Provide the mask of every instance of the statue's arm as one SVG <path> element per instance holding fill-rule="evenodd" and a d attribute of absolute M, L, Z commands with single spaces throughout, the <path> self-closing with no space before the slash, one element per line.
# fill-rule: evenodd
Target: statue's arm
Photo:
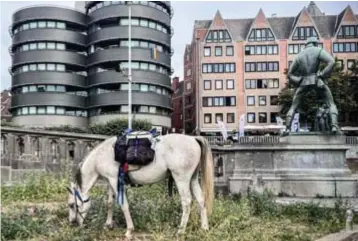
<path fill-rule="evenodd" d="M 295 76 L 294 74 L 299 68 L 299 63 L 298 58 L 295 58 L 295 59 L 291 65 L 288 71 L 288 77 L 290 81 L 297 83 L 299 83 L 302 77 L 300 76 Z"/>
<path fill-rule="evenodd" d="M 328 63 L 327 64 L 327 65 L 323 70 L 318 73 L 318 76 L 321 77 L 325 78 L 326 77 L 332 72 L 335 62 L 334 58 L 327 52 L 324 50 L 322 50 L 319 55 L 318 59 L 322 62 Z"/>

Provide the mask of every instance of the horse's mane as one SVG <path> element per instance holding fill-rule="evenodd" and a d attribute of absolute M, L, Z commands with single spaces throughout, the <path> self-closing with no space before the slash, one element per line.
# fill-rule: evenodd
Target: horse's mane
<path fill-rule="evenodd" d="M 83 162 L 80 162 L 78 166 L 77 170 L 75 174 L 75 179 L 76 183 L 81 190 L 82 186 L 82 176 L 81 169 Z"/>
<path fill-rule="evenodd" d="M 75 174 L 75 181 L 79 188 L 82 189 L 82 175 L 81 168 L 86 161 L 87 161 L 91 154 L 93 152 L 97 150 L 102 146 L 113 138 L 114 137 L 110 137 L 105 140 L 98 145 L 94 147 L 91 151 L 86 154 L 82 162 L 79 163 Z"/>

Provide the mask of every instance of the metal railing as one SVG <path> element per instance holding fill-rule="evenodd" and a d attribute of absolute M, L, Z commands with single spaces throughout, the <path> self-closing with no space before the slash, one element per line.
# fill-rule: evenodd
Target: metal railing
<path fill-rule="evenodd" d="M 8 49 L 9 54 L 12 56 L 13 56 L 12 47 L 12 45 L 10 45 Z"/>
<path fill-rule="evenodd" d="M 358 136 L 346 136 L 346 144 L 349 145 L 358 145 Z"/>
<path fill-rule="evenodd" d="M 174 10 L 172 6 L 170 6 L 170 18 L 173 18 L 174 12 Z"/>
<path fill-rule="evenodd" d="M 208 141 L 210 144 L 211 145 L 223 145 L 224 141 L 223 137 L 221 136 L 204 136 Z"/>
<path fill-rule="evenodd" d="M 264 144 L 269 145 L 276 144 L 280 143 L 280 136 L 245 136 L 243 137 L 239 137 L 237 140 L 236 144 L 254 144 L 260 145 Z M 209 142 L 212 145 L 221 145 L 228 144 L 231 142 L 229 141 L 225 141 L 222 136 L 204 136 Z M 349 145 L 358 145 L 358 136 L 347 136 L 346 139 L 346 144 Z"/>
<path fill-rule="evenodd" d="M 170 32 L 170 33 L 171 38 L 174 34 L 174 29 L 175 28 L 171 27 Z"/>
<path fill-rule="evenodd" d="M 276 144 L 280 143 L 280 136 L 244 136 L 238 138 L 238 143 L 241 144 Z"/>
<path fill-rule="evenodd" d="M 174 50 L 171 46 L 170 52 L 170 56 L 173 56 L 174 52 Z"/>
<path fill-rule="evenodd" d="M 54 8 L 52 7 L 59 8 L 69 10 L 75 11 L 77 12 L 84 13 L 84 11 L 77 9 L 76 9 L 73 7 L 65 6 L 61 5 L 43 4 L 34 4 L 36 5 L 31 5 L 23 7 L 20 8 L 16 10 L 13 14 L 14 15 L 20 11 L 22 10 L 34 8 L 39 7 L 49 7 Z"/>
<path fill-rule="evenodd" d="M 8 28 L 8 31 L 11 37 L 13 37 L 14 33 L 13 35 L 12 26 L 11 24 Z"/>

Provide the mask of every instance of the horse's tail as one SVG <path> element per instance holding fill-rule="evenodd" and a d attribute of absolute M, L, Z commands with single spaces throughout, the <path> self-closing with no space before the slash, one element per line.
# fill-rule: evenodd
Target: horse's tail
<path fill-rule="evenodd" d="M 209 142 L 204 137 L 200 136 L 196 136 L 195 138 L 196 140 L 199 144 L 201 148 L 201 174 L 202 176 L 201 181 L 201 185 L 203 189 L 204 193 L 204 204 L 206 208 L 209 215 L 211 214 L 214 195 L 214 183 L 213 162 L 211 148 Z"/>

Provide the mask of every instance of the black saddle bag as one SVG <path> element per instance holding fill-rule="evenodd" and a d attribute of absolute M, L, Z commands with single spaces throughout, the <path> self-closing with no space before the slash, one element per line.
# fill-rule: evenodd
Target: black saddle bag
<path fill-rule="evenodd" d="M 115 160 L 120 163 L 125 163 L 126 161 L 127 150 L 126 137 L 125 135 L 121 136 L 118 136 L 114 148 Z"/>
<path fill-rule="evenodd" d="M 139 165 L 146 165 L 153 161 L 155 152 L 151 147 L 152 144 L 151 141 L 146 138 L 139 138 L 135 139 L 129 139 L 127 145 L 127 151 L 126 160 L 128 164 Z"/>

